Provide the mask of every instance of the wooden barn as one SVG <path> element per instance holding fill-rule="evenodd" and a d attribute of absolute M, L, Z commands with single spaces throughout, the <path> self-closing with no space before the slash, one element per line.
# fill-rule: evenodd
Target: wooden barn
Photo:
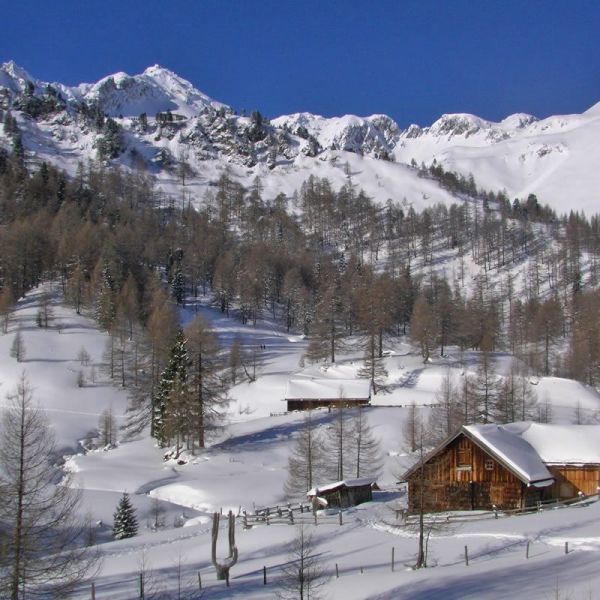
<path fill-rule="evenodd" d="M 447 440 L 406 473 L 403 479 L 408 482 L 409 508 L 411 512 L 418 511 L 421 504 L 426 512 L 449 510 L 491 509 L 494 505 L 500 509 L 511 509 L 534 505 L 539 501 L 572 498 L 579 494 L 590 495 L 598 493 L 600 470 L 600 426 L 562 426 L 524 422 L 504 425 L 493 424 L 464 426 L 459 432 Z"/>
<path fill-rule="evenodd" d="M 367 502 L 372 500 L 372 491 L 378 488 L 374 478 L 361 478 L 359 479 L 350 479 L 328 484 L 311 489 L 307 494 L 308 499 L 312 502 L 314 498 L 325 499 L 329 508 L 345 508 Z"/>
<path fill-rule="evenodd" d="M 322 407 L 336 406 L 341 403 L 345 406 L 367 405 L 370 401 L 370 380 L 364 379 L 304 378 L 297 377 L 289 380 L 286 387 L 284 400 L 287 404 L 287 411 L 300 410 L 307 410 Z"/>

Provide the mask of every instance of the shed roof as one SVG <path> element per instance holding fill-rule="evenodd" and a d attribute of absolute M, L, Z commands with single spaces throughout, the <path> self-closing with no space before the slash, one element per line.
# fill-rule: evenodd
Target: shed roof
<path fill-rule="evenodd" d="M 307 496 L 315 496 L 333 492 L 339 489 L 346 488 L 352 488 L 368 486 L 372 486 L 376 483 L 376 479 L 372 477 L 366 478 L 347 479 L 323 485 L 317 486 L 307 492 Z"/>
<path fill-rule="evenodd" d="M 292 378 L 287 383 L 285 395 L 285 400 L 334 400 L 342 397 L 346 399 L 370 399 L 370 380 L 366 379 L 305 378 Z"/>

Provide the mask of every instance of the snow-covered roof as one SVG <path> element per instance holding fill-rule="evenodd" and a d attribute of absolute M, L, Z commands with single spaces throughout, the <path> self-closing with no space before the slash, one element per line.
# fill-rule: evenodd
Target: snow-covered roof
<path fill-rule="evenodd" d="M 551 484 L 554 479 L 536 450 L 528 441 L 504 425 L 487 424 L 485 425 L 471 425 L 463 427 L 463 431 L 497 458 L 523 481 L 528 484 L 547 485 Z"/>
<path fill-rule="evenodd" d="M 545 464 L 600 464 L 600 425 L 566 425 L 544 424 L 528 422 L 505 424 L 506 430 L 526 441 L 532 446 Z"/>
<path fill-rule="evenodd" d="M 363 478 L 347 479 L 324 485 L 321 485 L 313 488 L 307 492 L 307 496 L 315 496 L 334 491 L 339 488 L 351 488 L 367 486 L 371 486 L 376 482 L 375 478 L 372 477 L 368 478 Z"/>
<path fill-rule="evenodd" d="M 334 400 L 342 397 L 346 399 L 368 399 L 370 396 L 370 381 L 366 379 L 306 378 L 292 378 L 287 383 L 285 395 L 285 400 L 300 400 L 307 399 L 322 400 L 329 399 Z"/>

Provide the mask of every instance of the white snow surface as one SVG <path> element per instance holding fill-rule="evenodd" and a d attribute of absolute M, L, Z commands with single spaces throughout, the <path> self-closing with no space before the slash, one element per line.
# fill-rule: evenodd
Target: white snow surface
<path fill-rule="evenodd" d="M 531 444 L 507 427 L 495 424 L 488 424 L 484 425 L 472 425 L 464 426 L 465 430 L 496 455 L 518 475 L 521 480 L 528 484 L 550 485 L 554 479 L 537 452 Z"/>
<path fill-rule="evenodd" d="M 369 379 L 342 379 L 334 377 L 326 378 L 301 378 L 297 377 L 289 380 L 286 386 L 285 397 L 286 400 L 316 399 L 332 399 L 344 398 L 351 399 L 367 399 L 371 396 Z"/>
<path fill-rule="evenodd" d="M 264 365 L 255 383 L 241 382 L 233 388 L 227 427 L 211 441 L 207 450 L 194 456 L 185 455 L 183 464 L 163 459 L 163 453 L 145 433 L 133 441 L 122 439 L 116 448 L 84 452 L 77 442 L 97 428 L 98 415 L 110 405 L 121 421 L 128 391 L 112 386 L 102 367 L 106 337 L 92 321 L 62 304 L 52 286 L 45 286 L 53 295 L 54 316 L 48 329 L 35 326 L 41 290 L 35 290 L 19 301 L 7 334 L 0 336 L 0 380 L 5 394 L 13 390 L 23 368 L 35 389 L 35 398 L 48 416 L 76 485 L 83 492 L 82 514 L 89 513 L 98 526 L 99 551 L 104 559 L 94 577 L 97 599 L 130 600 L 137 596 L 141 562 L 146 564 L 149 587 L 176 598 L 179 584 L 193 598 L 200 571 L 205 597 L 261 599 L 274 596 L 297 527 L 282 523 L 258 524 L 244 531 L 239 518 L 236 536 L 240 559 L 231 571 L 231 588 L 216 580 L 210 558 L 212 511 L 249 510 L 263 506 L 286 505 L 283 490 L 289 453 L 304 419 L 304 413 L 281 414 L 281 396 L 290 377 L 353 379 L 361 364 L 359 352 L 342 354 L 335 366 L 298 367 L 306 342 L 301 335 L 285 332 L 270 320 L 260 320 L 256 327 L 245 326 L 203 305 L 197 309 L 212 322 L 225 348 L 239 335 L 246 344 L 265 345 Z M 583 600 L 600 585 L 597 566 L 600 553 L 600 504 L 596 502 L 524 516 L 495 519 L 475 514 L 476 520 L 466 519 L 431 533 L 427 570 L 412 571 L 417 544 L 415 530 L 399 526 L 394 513 L 406 501 L 395 481 L 418 457 L 407 452 L 401 432 L 413 401 L 425 419 L 448 368 L 457 380 L 475 368 L 476 355 L 449 348 L 444 358 L 436 357 L 424 365 L 418 353 L 402 338 L 391 347 L 386 358 L 389 393 L 374 395 L 371 406 L 364 409 L 374 434 L 381 440 L 384 466 L 373 501 L 344 511 L 342 527 L 336 515 L 321 510 L 316 528 L 308 514 L 305 527 L 314 535 L 315 550 L 330 575 L 338 564 L 340 578 L 332 577 L 325 588 L 329 600 L 442 600 L 453 599 L 488 600 L 509 597 L 545 600 L 559 593 Z M 537 384 L 540 400 L 563 408 L 554 411 L 555 425 L 571 428 L 574 409 L 580 404 L 591 417 L 600 407 L 600 399 L 595 391 L 565 379 L 543 378 Z M 139 535 L 127 540 L 111 541 L 112 514 L 123 490 L 129 492 L 140 523 Z M 21 328 L 27 351 L 21 364 L 8 354 L 17 329 Z M 319 409 L 313 415 L 316 426 L 327 436 L 334 415 Z M 92 357 L 92 364 L 83 368 L 75 356 L 84 345 Z M 91 597 L 89 581 L 75 591 L 77 600 Z M 155 501 L 164 512 L 159 528 L 153 528 Z M 77 373 L 82 368 L 88 381 L 83 388 L 77 387 Z M 555 437 L 546 439 L 542 426 L 533 428 L 550 448 Z M 225 529 L 219 538 L 218 555 L 224 554 Z M 464 567 L 464 545 L 469 549 L 470 567 Z M 182 315 L 184 323 L 196 314 L 192 307 Z M 496 358 L 499 373 L 507 359 L 499 354 Z M 396 557 L 395 571 L 389 567 L 392 546 Z M 263 565 L 267 567 L 268 587 L 262 586 Z M 531 541 L 529 562 L 524 559 L 527 540 Z M 564 543 L 569 542 L 569 555 L 564 553 Z"/>
<path fill-rule="evenodd" d="M 191 83 L 164 67 L 153 65 L 137 76 L 120 72 L 100 79 L 97 83 L 74 86 L 52 84 L 69 103 L 97 101 L 123 128 L 126 151 L 112 163 L 127 169 L 136 168 L 134 156 L 142 159 L 164 193 L 179 197 L 183 191 L 172 166 L 159 167 L 156 161 L 161 152 L 168 152 L 175 161 L 184 156 L 193 172 L 187 178 L 185 194 L 195 203 L 200 203 L 224 170 L 247 187 L 260 177 L 265 199 L 272 199 L 282 192 L 290 198 L 311 175 L 328 178 L 336 190 L 350 181 L 382 205 L 390 199 L 419 210 L 438 202 L 449 204 L 459 200 L 432 180 L 418 177 L 411 163 L 437 164 L 466 176 L 473 174 L 479 187 L 493 191 L 505 190 L 511 200 L 516 197 L 525 200 L 531 192 L 559 213 L 579 210 L 591 215 L 599 211 L 597 191 L 600 187 L 597 140 L 600 136 L 600 102 L 581 114 L 551 116 L 541 120 L 520 112 L 495 123 L 470 114 L 445 114 L 428 127 L 412 125 L 404 131 L 387 115 L 324 117 L 304 112 L 271 119 L 273 135 L 283 135 L 284 127 L 290 132 L 274 164 L 266 165 L 264 148 L 254 165 L 237 152 L 237 140 L 227 138 L 226 126 L 215 125 L 213 140 L 228 140 L 222 148 L 203 144 L 203 128 L 211 124 L 215 109 L 232 110 L 196 89 Z M 97 135 L 63 113 L 37 121 L 15 111 L 30 165 L 50 161 L 73 175 L 79 163 L 95 159 Z M 47 84 L 34 78 L 12 61 L 0 66 L 0 90 L 12 95 L 22 92 L 29 81 L 37 93 L 43 94 Z M 154 114 L 168 110 L 180 116 L 174 134 L 158 135 Z M 310 143 L 297 133 L 301 126 L 321 147 L 316 156 L 306 156 Z M 147 132 L 140 131 L 136 118 L 145 111 L 152 124 Z M 232 117 L 242 135 L 250 120 L 244 117 Z M 9 145 L 9 140 L 0 133 L 0 144 Z"/>
<path fill-rule="evenodd" d="M 545 424 L 529 422 L 505 425 L 508 431 L 526 441 L 533 447 L 544 463 L 562 465 L 600 464 L 600 425 L 571 425 Z"/>

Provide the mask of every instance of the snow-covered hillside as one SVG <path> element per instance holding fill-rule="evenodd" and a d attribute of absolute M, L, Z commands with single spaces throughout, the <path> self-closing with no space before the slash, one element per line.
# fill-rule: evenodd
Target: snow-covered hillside
<path fill-rule="evenodd" d="M 349 348 L 334 367 L 299 366 L 307 341 L 301 336 L 288 334 L 268 319 L 252 328 L 203 305 L 196 307 L 212 324 L 225 348 L 236 338 L 265 348 L 265 362 L 255 383 L 239 382 L 232 390 L 227 426 L 206 451 L 186 461 L 165 460 L 148 433 L 122 442 L 115 448 L 84 451 L 77 443 L 97 427 L 99 414 L 110 406 L 120 420 L 125 409 L 125 391 L 112 386 L 102 365 L 107 335 L 99 331 L 93 321 L 64 306 L 57 291 L 48 285 L 21 298 L 0 343 L 0 377 L 4 393 L 10 393 L 24 369 L 36 396 L 56 433 L 67 464 L 83 494 L 82 512 L 92 516 L 103 561 L 94 578 L 96 597 L 123 600 L 138 597 L 139 574 L 143 569 L 148 591 L 170 598 L 196 597 L 260 599 L 274 597 L 296 528 L 286 523 L 259 524 L 244 531 L 238 518 L 237 542 L 240 558 L 232 570 L 229 590 L 217 579 L 210 561 L 210 514 L 216 510 L 253 511 L 256 506 L 285 504 L 283 493 L 288 457 L 304 415 L 300 413 L 282 414 L 285 385 L 290 377 L 345 379 L 356 377 L 360 352 Z M 456 521 L 433 533 L 429 545 L 428 570 L 412 571 L 417 539 L 411 528 L 398 527 L 395 510 L 405 501 L 396 484 L 399 475 L 416 459 L 406 449 L 403 430 L 412 402 L 426 416 L 448 368 L 457 380 L 475 369 L 476 354 L 459 355 L 452 349 L 427 364 L 402 337 L 389 350 L 386 363 L 390 393 L 377 395 L 366 413 L 373 431 L 381 441 L 385 465 L 374 501 L 346 511 L 340 527 L 337 513 L 321 514 L 316 528 L 307 514 L 307 528 L 313 533 L 317 553 L 331 578 L 325 590 L 332 600 L 443 598 L 490 600 L 509 596 L 541 600 L 569 592 L 582 599 L 600 583 L 596 566 L 600 545 L 599 502 L 524 516 Z M 600 407 L 600 396 L 593 390 L 567 379 L 544 378 L 535 381 L 539 403 L 552 404 L 555 423 L 572 423 L 577 409 L 593 420 Z M 140 533 L 134 538 L 110 542 L 113 512 L 122 491 L 130 492 L 140 523 Z M 43 291 L 51 294 L 53 315 L 47 328 L 35 325 Z M 21 332 L 26 350 L 21 364 L 8 355 L 17 331 Z M 324 409 L 316 411 L 315 422 L 326 433 L 334 417 Z M 493 358 L 499 373 L 507 369 L 509 357 L 500 353 Z M 90 598 L 90 583 L 80 586 L 76 598 Z M 78 355 L 85 346 L 91 361 L 83 367 Z M 184 323 L 197 311 L 192 306 L 181 314 Z M 160 509 L 161 526 L 155 529 L 156 500 Z M 470 566 L 464 566 L 464 545 L 469 548 Z M 204 597 L 198 594 L 198 572 L 203 584 Z M 263 584 L 263 567 L 267 567 L 268 587 Z M 395 551 L 395 570 L 390 565 L 392 547 Z M 84 386 L 78 386 L 79 370 L 84 374 Z M 564 542 L 569 542 L 569 555 L 564 555 Z M 528 561 L 525 555 L 528 540 L 531 544 Z"/>
<path fill-rule="evenodd" d="M 134 76 L 119 73 L 105 77 L 98 82 L 69 87 L 59 83 L 49 84 L 34 78 L 12 61 L 0 67 L 0 108 L 16 116 L 28 162 L 35 165 L 46 159 L 74 174 L 78 163 L 97 158 L 128 168 L 143 169 L 155 175 L 163 191 L 178 196 L 185 181 L 186 195 L 200 202 L 211 185 L 226 169 L 246 186 L 260 177 L 268 198 L 282 192 L 290 195 L 312 174 L 331 179 L 337 189 L 346 182 L 349 172 L 354 183 L 379 202 L 405 199 L 419 210 L 435 202 L 452 202 L 455 198 L 431 182 L 418 178 L 412 164 L 437 162 L 447 170 L 474 176 L 479 187 L 493 191 L 506 190 L 510 198 L 524 198 L 533 193 L 560 213 L 575 209 L 591 214 L 598 210 L 597 190 L 600 186 L 600 172 L 594 167 L 598 159 L 597 141 L 600 131 L 600 109 L 598 104 L 579 115 L 554 116 L 541 120 L 527 114 L 514 114 L 497 124 L 469 114 L 447 114 L 428 127 L 413 125 L 404 131 L 386 115 L 325 117 L 303 112 L 266 121 L 256 114 L 250 117 L 236 115 L 231 108 L 208 97 L 187 81 L 157 64 Z M 0 143 L 10 144 L 10 134 L 0 126 Z M 102 114 L 114 120 L 115 125 L 109 133 Z M 107 153 L 105 145 L 107 133 L 113 136 Z"/>

